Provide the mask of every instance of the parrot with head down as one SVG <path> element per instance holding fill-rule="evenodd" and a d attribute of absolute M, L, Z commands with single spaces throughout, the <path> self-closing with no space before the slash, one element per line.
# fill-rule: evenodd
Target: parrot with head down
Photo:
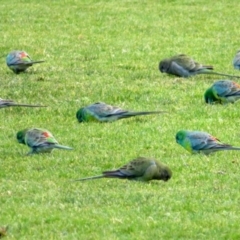
<path fill-rule="evenodd" d="M 54 137 L 48 130 L 37 128 L 29 128 L 22 130 L 17 133 L 16 137 L 19 143 L 27 145 L 31 150 L 28 154 L 28 155 L 38 153 L 49 153 L 55 148 L 68 150 L 72 150 L 73 148 L 66 146 L 60 145 Z"/>
<path fill-rule="evenodd" d="M 13 106 L 28 107 L 45 107 L 47 106 L 39 105 L 34 105 L 28 104 L 16 103 L 12 100 L 6 99 L 1 99 L 0 97 L 0 108 L 12 107 Z"/>
<path fill-rule="evenodd" d="M 158 161 L 154 159 L 142 157 L 138 157 L 127 164 L 115 170 L 105 171 L 101 175 L 73 180 L 76 181 L 82 181 L 101 178 L 115 178 L 133 180 L 146 182 L 152 180 L 160 180 L 167 181 L 171 178 L 172 174 L 172 172 L 169 167 Z"/>
<path fill-rule="evenodd" d="M 234 147 L 231 145 L 223 143 L 217 138 L 205 132 L 197 131 L 196 131 L 181 130 L 177 132 L 176 137 L 176 142 L 179 144 L 188 151 L 193 154 L 198 153 L 202 153 L 206 155 L 210 154 L 214 152 L 225 150 L 240 150 L 240 147 Z"/>
<path fill-rule="evenodd" d="M 188 77 L 200 74 L 212 74 L 224 76 L 240 78 L 240 76 L 234 76 L 226 74 L 215 72 L 213 70 L 213 66 L 205 65 L 199 64 L 201 63 L 196 62 L 190 57 L 184 54 L 180 54 L 172 57 L 161 60 L 159 64 L 159 68 L 160 72 L 174 75 L 180 77 L 188 78 Z"/>
<path fill-rule="evenodd" d="M 14 73 L 19 74 L 20 72 L 24 72 L 27 68 L 31 67 L 33 64 L 45 62 L 43 60 L 39 61 L 33 61 L 30 57 L 25 51 L 15 50 L 14 50 L 7 55 L 6 59 L 6 63 L 7 65 Z"/>
<path fill-rule="evenodd" d="M 153 111 L 145 112 L 147 111 L 141 112 L 135 112 L 121 109 L 121 108 L 115 106 L 109 105 L 103 102 L 99 102 L 92 104 L 85 107 L 81 108 L 77 111 L 76 116 L 79 122 L 89 122 L 93 121 L 98 122 L 112 122 L 120 119 L 143 115 L 157 114 L 164 113 L 164 111 Z"/>
<path fill-rule="evenodd" d="M 240 85 L 237 83 L 233 81 L 229 80 L 218 80 L 220 81 L 216 81 L 211 87 L 207 89 L 204 95 L 205 102 L 209 104 L 217 103 L 224 104 L 229 103 L 233 103 L 240 99 Z"/>

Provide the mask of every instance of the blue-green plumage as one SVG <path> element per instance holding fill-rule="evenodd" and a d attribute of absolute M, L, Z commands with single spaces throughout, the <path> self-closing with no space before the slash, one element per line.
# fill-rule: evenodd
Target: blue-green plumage
<path fill-rule="evenodd" d="M 31 66 L 36 63 L 41 63 L 45 61 L 33 61 L 30 57 L 25 51 L 15 50 L 14 50 L 7 55 L 6 59 L 6 63 L 7 65 L 14 73 L 19 74 L 20 72 L 24 72 L 25 70 Z"/>
<path fill-rule="evenodd" d="M 139 112 L 135 112 L 121 109 L 121 108 L 115 106 L 109 105 L 103 102 L 98 102 L 96 103 L 95 103 L 79 109 L 76 114 L 76 116 L 79 122 L 90 122 L 94 121 L 101 122 L 110 122 L 125 118 L 141 115 L 157 114 L 164 113 L 164 111 L 159 111 Z"/>
<path fill-rule="evenodd" d="M 22 144 L 26 145 L 32 150 L 27 154 L 42 153 L 47 153 L 51 152 L 54 148 L 69 150 L 72 150 L 73 148 L 66 146 L 60 145 L 53 135 L 52 134 L 52 133 L 47 130 L 39 128 L 27 128 L 17 132 L 17 133 L 16 137 L 18 142 Z"/>
<path fill-rule="evenodd" d="M 237 83 L 233 81 L 229 80 L 221 80 L 214 82 L 214 84 L 209 88 L 208 88 L 204 94 L 204 98 L 206 103 L 210 104 L 217 103 L 224 104 L 229 103 L 233 103 L 240 99 L 240 85 Z"/>
<path fill-rule="evenodd" d="M 222 143 L 220 140 L 213 136 L 205 132 L 197 131 L 181 130 L 177 132 L 176 137 L 176 142 L 182 146 L 184 148 L 191 153 L 202 153 L 206 155 L 207 155 L 214 152 L 224 150 L 240 150 L 240 147 L 234 147 L 228 144 Z"/>

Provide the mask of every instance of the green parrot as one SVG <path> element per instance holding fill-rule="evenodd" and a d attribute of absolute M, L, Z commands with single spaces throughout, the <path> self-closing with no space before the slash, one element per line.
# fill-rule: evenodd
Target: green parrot
<path fill-rule="evenodd" d="M 159 68 L 160 72 L 175 75 L 179 77 L 182 77 L 187 78 L 194 75 L 201 74 L 212 74 L 224 76 L 240 78 L 240 76 L 234 76 L 226 74 L 215 72 L 213 70 L 213 66 L 203 65 L 197 62 L 196 62 L 190 57 L 184 54 L 180 54 L 166 59 L 161 60 L 159 64 Z"/>
<path fill-rule="evenodd" d="M 93 179 L 104 178 L 115 178 L 133 180 L 141 181 L 160 180 L 167 181 L 171 178 L 172 174 L 172 172 L 169 167 L 154 159 L 147 158 L 143 157 L 138 157 L 127 164 L 115 170 L 105 171 L 102 174 L 102 175 L 84 178 L 78 179 L 73 181 L 81 181 Z"/>
<path fill-rule="evenodd" d="M 220 140 L 213 136 L 205 132 L 195 131 L 181 130 L 177 132 L 176 137 L 176 142 L 179 144 L 188 151 L 193 154 L 198 153 L 202 153 L 206 155 L 211 154 L 211 153 L 223 150 L 240 150 L 240 147 L 234 147 L 231 145 L 222 143 Z"/>
<path fill-rule="evenodd" d="M 214 82 L 214 83 L 211 87 L 207 89 L 204 95 L 205 102 L 209 104 L 217 103 L 224 104 L 229 103 L 233 103 L 240 99 L 240 85 L 237 83 L 233 81 L 229 80 L 221 80 Z"/>
<path fill-rule="evenodd" d="M 30 57 L 25 51 L 15 50 L 14 50 L 7 55 L 6 59 L 6 63 L 9 68 L 15 73 L 18 74 L 21 72 L 23 72 L 28 68 L 34 64 L 39 63 L 45 62 L 43 61 L 33 61 Z"/>
<path fill-rule="evenodd" d="M 16 103 L 12 100 L 2 99 L 0 97 L 0 108 L 12 107 L 13 106 L 29 107 L 45 107 L 47 106 L 39 105 L 34 105 L 28 104 Z"/>
<path fill-rule="evenodd" d="M 98 122 L 110 122 L 125 118 L 141 115 L 157 114 L 164 113 L 164 111 L 160 111 L 140 112 L 134 112 L 126 110 L 124 110 L 120 108 L 115 106 L 109 105 L 103 102 L 99 102 L 95 103 L 79 109 L 76 114 L 76 116 L 79 122 L 89 122 L 93 121 Z"/>
<path fill-rule="evenodd" d="M 59 144 L 52 134 L 48 130 L 37 128 L 27 128 L 23 130 L 22 130 L 17 133 L 16 137 L 19 143 L 27 145 L 31 148 L 31 150 L 28 154 L 28 155 L 38 153 L 49 153 L 55 148 L 68 150 L 72 150 L 73 148 L 67 146 L 59 145 Z"/>
<path fill-rule="evenodd" d="M 236 70 L 240 70 L 240 50 L 238 50 L 233 60 L 233 66 Z"/>

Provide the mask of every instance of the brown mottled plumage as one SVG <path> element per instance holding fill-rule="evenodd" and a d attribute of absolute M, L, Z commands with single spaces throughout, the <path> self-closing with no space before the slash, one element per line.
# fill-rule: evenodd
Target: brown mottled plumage
<path fill-rule="evenodd" d="M 160 180 L 167 181 L 171 178 L 172 174 L 172 172 L 169 167 L 158 161 L 154 159 L 142 157 L 138 157 L 127 164 L 123 166 L 116 170 L 104 171 L 102 175 L 84 178 L 78 179 L 74 181 L 81 181 L 93 179 L 104 178 L 117 178 L 124 179 L 141 181 Z"/>

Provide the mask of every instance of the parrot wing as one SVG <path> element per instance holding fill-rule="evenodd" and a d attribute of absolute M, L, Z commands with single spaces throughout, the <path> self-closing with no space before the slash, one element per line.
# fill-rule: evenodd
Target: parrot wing
<path fill-rule="evenodd" d="M 127 164 L 116 170 L 110 171 L 106 171 L 102 173 L 107 177 L 111 177 L 126 178 L 133 178 L 142 177 L 144 174 L 147 168 L 152 165 L 156 165 L 154 161 L 147 161 L 145 158 L 141 157 L 136 159 L 135 159 Z"/>
<path fill-rule="evenodd" d="M 58 144 L 58 143 L 51 133 L 48 131 L 41 129 L 34 128 L 36 129 L 31 129 L 26 133 L 25 140 L 26 144 L 31 147 L 35 147 L 47 145 L 52 144 Z"/>
<path fill-rule="evenodd" d="M 126 110 L 122 110 L 121 108 L 109 105 L 102 102 L 97 102 L 99 103 L 95 103 L 88 107 L 88 111 L 93 113 L 95 115 L 99 116 L 100 118 L 103 117 L 108 117 L 108 116 L 121 114 L 127 112 Z"/>
<path fill-rule="evenodd" d="M 181 55 L 176 55 L 178 56 L 173 57 L 172 62 L 174 62 L 178 65 L 183 67 L 185 70 L 190 71 L 191 71 L 196 68 L 196 64 L 197 64 L 192 58 L 184 54 L 179 54 Z"/>

